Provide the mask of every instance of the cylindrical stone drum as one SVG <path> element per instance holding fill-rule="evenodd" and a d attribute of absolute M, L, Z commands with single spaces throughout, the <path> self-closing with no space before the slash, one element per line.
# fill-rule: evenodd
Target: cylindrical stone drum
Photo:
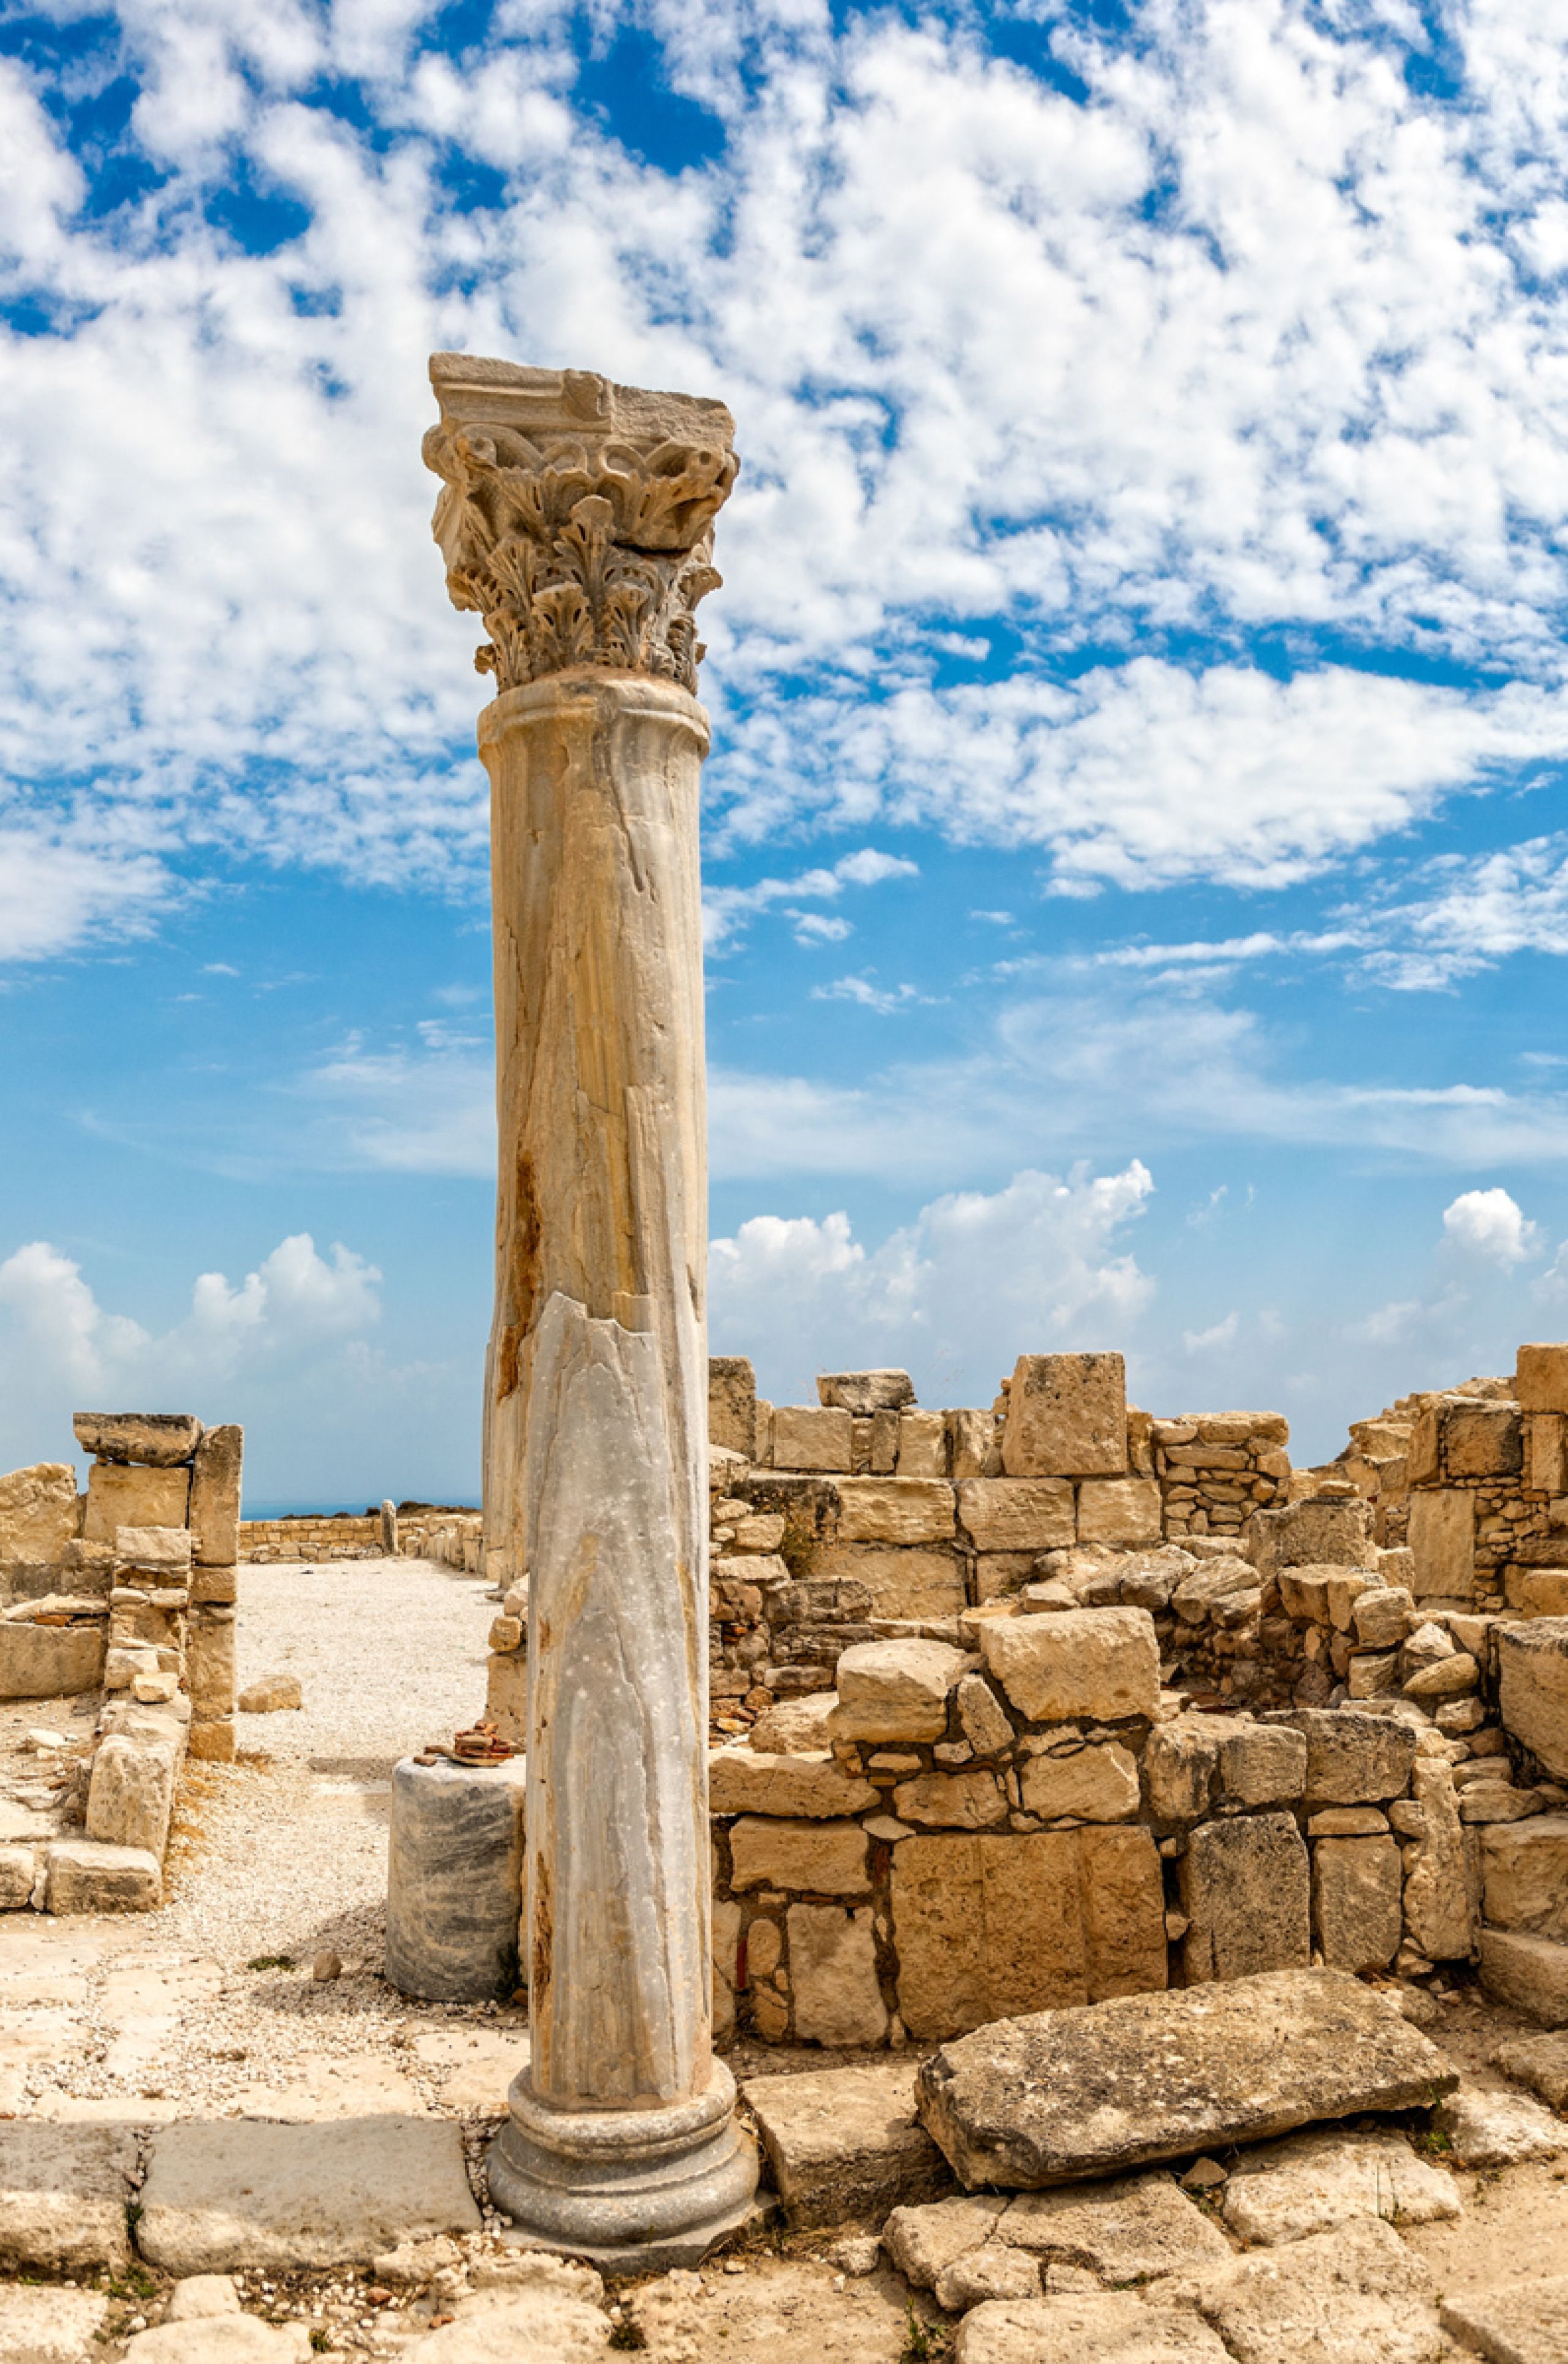
<path fill-rule="evenodd" d="M 523 1862 L 525 1760 L 519 1756 L 500 1766 L 461 1766 L 443 1759 L 426 1767 L 406 1758 L 395 1767 L 392 1785 L 385 1966 L 388 1982 L 408 1996 L 435 2001 L 505 2000 L 519 1984 L 518 1946 Z"/>

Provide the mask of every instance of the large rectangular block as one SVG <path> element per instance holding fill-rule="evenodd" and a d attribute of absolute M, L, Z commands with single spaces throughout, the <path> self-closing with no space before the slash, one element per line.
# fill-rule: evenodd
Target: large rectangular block
<path fill-rule="evenodd" d="M 782 1470 L 849 1474 L 852 1465 L 853 1422 L 848 1411 L 808 1406 L 777 1406 L 773 1414 L 773 1466 Z"/>
<path fill-rule="evenodd" d="M 1542 1344 L 1521 1344 L 1517 1352 L 1516 1395 L 1518 1403 L 1525 1411 L 1568 1413 L 1568 1343 Z"/>
<path fill-rule="evenodd" d="M 1442 1415 L 1442 1442 L 1446 1473 L 1451 1478 L 1480 1478 L 1515 1474 L 1522 1468 L 1523 1439 L 1519 1411 L 1513 1404 L 1460 1400 L 1446 1404 Z"/>
<path fill-rule="evenodd" d="M 72 1423 L 75 1438 L 85 1453 L 109 1462 L 167 1467 L 189 1462 L 202 1435 L 203 1423 L 193 1415 L 152 1414 L 110 1414 L 75 1413 Z"/>
<path fill-rule="evenodd" d="M 81 1516 L 74 1470 L 71 1464 L 38 1464 L 0 1475 L 0 1567 L 57 1564 L 63 1558 L 67 1545 L 79 1533 Z"/>
<path fill-rule="evenodd" d="M 236 1622 L 233 1610 L 220 1607 L 192 1611 L 188 1621 L 185 1638 L 186 1677 L 194 1717 L 206 1722 L 233 1715 L 236 1693 Z"/>
<path fill-rule="evenodd" d="M 988 1553 L 1037 1552 L 1070 1546 L 1075 1540 L 1073 1488 L 1062 1479 L 1006 1478 L 968 1479 L 957 1488 L 960 1523 L 978 1551 Z"/>
<path fill-rule="evenodd" d="M 1398 1949 L 1402 1929 L 1401 1903 L 1402 1878 L 1399 1851 L 1392 1837 L 1368 1836 L 1328 1837 L 1317 1840 L 1313 1846 L 1313 1925 L 1323 1958 L 1329 1966 L 1356 1971 L 1385 1968 Z"/>
<path fill-rule="evenodd" d="M 175 1782 L 175 1752 L 169 1744 L 141 1742 L 127 1736 L 110 1736 L 101 1743 L 94 1760 L 86 1807 L 85 1826 L 88 1838 L 128 1848 L 146 1850 L 161 1860 L 167 1841 Z"/>
<path fill-rule="evenodd" d="M 1124 1359 L 1119 1354 L 1020 1355 L 1011 1378 L 1002 1445 L 1003 1467 L 1010 1477 L 1116 1476 L 1127 1470 L 1127 1415 Z"/>
<path fill-rule="evenodd" d="M 55 1841 L 46 1850 L 47 1909 L 57 1915 L 155 1910 L 161 1899 L 161 1871 L 159 1857 L 150 1850 L 84 1839 Z"/>
<path fill-rule="evenodd" d="M 162 1468 L 95 1462 L 89 1473 L 83 1532 L 85 1539 L 114 1543 L 117 1528 L 185 1528 L 188 1517 L 191 1473 L 186 1466 Z M 231 1563 L 238 1556 L 237 1547 L 226 1556 Z"/>
<path fill-rule="evenodd" d="M 904 1545 L 952 1542 L 955 1532 L 955 1498 L 953 1487 L 942 1480 L 866 1477 L 847 1478 L 838 1486 L 838 1538 L 840 1543 L 873 1543 Z"/>
<path fill-rule="evenodd" d="M 1155 1717 L 1159 1693 L 1159 1657 L 1151 1614 L 1139 1609 L 1117 1608 L 1076 1611 L 988 1620 L 980 1631 L 980 1645 L 987 1667 L 1018 1711 L 1030 1721 L 1050 1722 L 1086 1717 L 1111 1721 Z"/>
<path fill-rule="evenodd" d="M 1527 1933 L 1568 1945 L 1568 1815 L 1559 1813 L 1538 1816 L 1510 1824 L 1485 1826 L 1481 1837 L 1485 1918 L 1489 1924 L 1501 1929 Z"/>
<path fill-rule="evenodd" d="M 961 1650 L 935 1640 L 913 1637 L 853 1645 L 840 1655 L 836 1670 L 839 1703 L 828 1728 L 835 1738 L 928 1743 L 940 1739 L 947 1727 L 949 1696 L 970 1663 Z"/>
<path fill-rule="evenodd" d="M 1307 1497 L 1300 1500 L 1254 1512 L 1248 1528 L 1250 1552 L 1259 1574 L 1265 1581 L 1288 1567 L 1307 1566 L 1373 1567 L 1376 1561 L 1369 1507 L 1357 1497 Z"/>
<path fill-rule="evenodd" d="M 717 1356 L 709 1358 L 708 1376 L 709 1444 L 739 1453 L 750 1463 L 756 1459 L 757 1396 L 753 1366 L 748 1358 L 738 1356 Z"/>
<path fill-rule="evenodd" d="M 194 1556 L 199 1566 L 230 1567 L 239 1560 L 242 1484 L 243 1431 L 239 1424 L 225 1423 L 206 1432 L 196 1450 L 193 1466 L 189 1522 L 195 1535 Z"/>
<path fill-rule="evenodd" d="M 1085 1479 L 1077 1491 L 1077 1539 L 1080 1544 L 1102 1543 L 1127 1545 L 1159 1543 L 1162 1536 L 1162 1504 L 1160 1485 L 1154 1478 Z"/>
<path fill-rule="evenodd" d="M 829 1580 L 850 1580 L 863 1584 L 869 1596 L 869 1613 L 875 1618 L 933 1621 L 956 1617 L 966 1604 L 964 1572 L 955 1550 L 933 1545 L 906 1547 L 843 1543 L 817 1547 L 812 1562 L 812 1576 Z"/>
<path fill-rule="evenodd" d="M 1292 1815 L 1275 1812 L 1207 1823 L 1192 1832 L 1178 1868 L 1182 1908 L 1190 1924 L 1184 1942 L 1184 1966 L 1188 1985 L 1306 1966 L 1310 1960 L 1309 1867 L 1307 1848 Z"/>
<path fill-rule="evenodd" d="M 791 2226 L 804 2228 L 861 2219 L 880 2223 L 891 2208 L 929 2201 L 951 2187 L 951 2169 L 915 2116 L 915 2062 L 891 2059 L 857 2066 L 747 2080 L 742 2092 L 757 2121 L 779 2198 Z"/>
<path fill-rule="evenodd" d="M 1487 1992 L 1550 2027 L 1568 2027 L 1568 1946 L 1529 1933 L 1500 1931 L 1483 1926 L 1477 1935 L 1481 1983 Z"/>
<path fill-rule="evenodd" d="M 1568 1419 L 1560 1414 L 1540 1413 L 1526 1415 L 1524 1422 L 1526 1444 L 1524 1478 L 1526 1486 L 1557 1498 L 1568 1492 Z"/>
<path fill-rule="evenodd" d="M 1496 1627 L 1501 1719 L 1506 1728 L 1558 1779 L 1568 1779 L 1568 1617 L 1534 1619 L 1525 1623 Z"/>
<path fill-rule="evenodd" d="M 945 1479 L 948 1474 L 946 1417 L 940 1411 L 908 1410 L 899 1412 L 896 1459 L 897 1475 L 904 1478 Z"/>
<path fill-rule="evenodd" d="M 101 1622 L 56 1628 L 18 1621 L 0 1623 L 0 1700 L 50 1699 L 93 1690 L 102 1681 L 106 1655 L 106 1627 Z"/>
<path fill-rule="evenodd" d="M 1414 1491 L 1409 1501 L 1407 1539 L 1415 1562 L 1414 1591 L 1417 1597 L 1458 1600 L 1473 1597 L 1474 1587 L 1474 1495 L 1453 1488 Z"/>
<path fill-rule="evenodd" d="M 869 1889 L 869 1840 L 858 1823 L 744 1817 L 733 1825 L 730 1835 L 733 1888 L 740 1892 L 763 1886 L 798 1894 L 858 1895 Z"/>
<path fill-rule="evenodd" d="M 1305 1735 L 1307 1744 L 1307 1794 L 1310 1807 L 1376 1803 L 1402 1795 L 1408 1785 L 1418 1745 L 1414 1730 L 1391 1717 L 1345 1708 L 1296 1710 L 1289 1722 Z"/>

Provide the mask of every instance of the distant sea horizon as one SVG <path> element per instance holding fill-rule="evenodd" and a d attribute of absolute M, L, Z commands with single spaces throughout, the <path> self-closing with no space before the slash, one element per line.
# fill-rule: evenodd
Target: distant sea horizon
<path fill-rule="evenodd" d="M 341 1498 L 326 1501 L 306 1501 L 292 1498 L 253 1502 L 248 1496 L 242 1499 L 241 1518 L 245 1521 L 271 1521 L 292 1517 L 321 1517 L 377 1515 L 381 1504 L 368 1504 L 362 1500 L 346 1502 Z M 480 1510 L 478 1502 L 442 1502 L 435 1507 L 446 1510 Z"/>

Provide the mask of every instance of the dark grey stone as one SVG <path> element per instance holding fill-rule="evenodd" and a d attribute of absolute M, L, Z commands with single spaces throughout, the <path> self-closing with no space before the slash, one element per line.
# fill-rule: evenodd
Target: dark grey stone
<path fill-rule="evenodd" d="M 392 1986 L 411 1996 L 439 2001 L 504 2000 L 519 1983 L 518 1946 L 523 1857 L 524 1761 L 519 1756 L 500 1767 L 461 1767 L 442 1759 L 427 1767 L 406 1758 L 395 1768 L 392 1788 L 385 1974 Z"/>

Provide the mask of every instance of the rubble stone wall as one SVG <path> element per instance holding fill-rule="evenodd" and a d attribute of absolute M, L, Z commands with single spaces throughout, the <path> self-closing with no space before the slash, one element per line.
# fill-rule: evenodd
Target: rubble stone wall
<path fill-rule="evenodd" d="M 274 1520 L 243 1522 L 239 1537 L 240 1557 L 258 1566 L 388 1556 L 388 1539 L 381 1513 L 290 1516 Z M 483 1521 L 477 1511 L 398 1514 L 393 1524 L 396 1556 L 426 1558 L 476 1573 L 483 1571 Z"/>

